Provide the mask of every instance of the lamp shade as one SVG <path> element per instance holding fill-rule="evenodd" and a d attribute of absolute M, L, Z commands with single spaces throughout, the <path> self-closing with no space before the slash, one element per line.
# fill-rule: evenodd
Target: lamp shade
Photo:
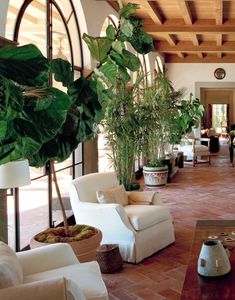
<path fill-rule="evenodd" d="M 18 160 L 6 163 L 7 164 L 0 165 L 0 188 L 14 188 L 27 185 L 30 184 L 30 178 L 29 165 L 28 160 L 22 159 L 23 160 Z"/>

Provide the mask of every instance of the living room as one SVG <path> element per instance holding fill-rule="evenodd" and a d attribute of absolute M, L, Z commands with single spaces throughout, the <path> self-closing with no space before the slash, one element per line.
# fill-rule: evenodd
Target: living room
<path fill-rule="evenodd" d="M 136 265 L 125 263 L 122 270 L 112 274 L 103 274 L 104 281 L 110 294 L 110 299 L 129 299 L 136 297 L 142 299 L 179 299 L 182 289 L 194 233 L 196 221 L 202 219 L 217 219 L 228 220 L 233 219 L 232 192 L 233 185 L 232 181 L 234 170 L 231 166 L 229 155 L 229 145 L 227 141 L 228 134 L 226 138 L 220 139 L 220 151 L 211 154 L 211 164 L 197 164 L 194 168 L 191 163 L 185 163 L 171 182 L 164 187 L 157 189 L 164 204 L 169 207 L 173 217 L 176 242 L 172 244 Z M 229 57 L 230 51 L 226 52 L 228 30 L 226 23 L 223 32 L 224 43 L 218 47 L 223 55 L 211 57 L 213 51 L 210 48 L 208 56 L 202 53 L 207 50 L 203 35 L 210 35 L 202 26 L 198 31 L 197 36 L 202 56 L 191 53 L 183 55 L 184 49 L 177 44 L 176 52 L 180 53 L 173 62 L 174 55 L 170 55 L 172 49 L 164 51 L 159 46 L 159 51 L 146 54 L 142 62 L 147 72 L 154 70 L 158 71 L 162 68 L 161 62 L 167 72 L 167 76 L 176 90 L 185 89 L 184 99 L 189 98 L 190 93 L 199 98 L 207 111 L 208 102 L 205 97 L 205 92 L 218 89 L 220 93 L 229 92 L 229 112 L 227 120 L 227 127 L 234 123 L 234 89 L 233 56 Z M 118 14 L 115 8 L 118 4 L 113 1 L 91 1 L 78 1 L 72 5 L 72 0 L 65 8 L 62 3 L 51 6 L 53 28 L 52 32 L 54 49 L 53 58 L 60 57 L 70 59 L 75 67 L 75 73 L 77 78 L 82 74 L 88 74 L 95 65 L 90 56 L 89 51 L 81 37 L 84 32 L 92 36 L 104 35 L 104 30 L 112 20 L 118 20 Z M 4 210 L 1 219 L 6 225 L 0 235 L 8 236 L 9 246 L 15 247 L 15 229 L 14 218 L 16 212 L 20 214 L 19 243 L 21 249 L 27 247 L 32 236 L 45 228 L 58 225 L 63 221 L 58 205 L 56 191 L 47 167 L 31 168 L 31 184 L 20 188 L 19 197 L 19 211 L 14 211 L 15 199 L 12 195 L 7 196 L 6 202 L 2 203 L 1 211 Z M 47 1 L 20 1 L 12 0 L 1 2 L 0 35 L 8 40 L 17 42 L 19 46 L 32 43 L 39 47 L 45 56 L 52 55 L 47 46 L 48 39 L 45 28 L 46 18 L 45 10 L 50 7 Z M 102 162 L 103 156 L 104 144 L 97 146 L 97 141 L 93 140 L 81 145 L 68 160 L 55 164 L 59 183 L 68 218 L 73 214 L 70 204 L 67 181 L 88 173 L 94 173 L 107 167 L 107 162 Z M 223 1 L 221 11 L 225 14 L 224 19 L 228 18 L 228 2 L 233 9 L 233 1 Z M 219 68 L 223 69 L 224 73 L 223 78 L 217 79 L 214 71 Z M 187 11 L 191 11 L 194 21 L 196 13 L 192 5 L 195 1 L 191 1 Z M 201 7 L 197 13 L 204 19 L 208 17 Z M 150 16 L 157 15 L 157 4 L 153 9 L 148 11 Z M 72 20 L 66 27 L 61 16 L 62 11 L 66 20 Z M 78 19 L 80 35 L 74 35 L 73 31 L 77 26 Z M 195 132 L 197 137 L 201 136 L 202 123 Z M 147 1 L 145 5 L 150 9 L 153 3 Z M 138 160 L 136 164 L 136 172 L 142 163 Z M 166 5 L 165 17 L 172 12 L 167 12 L 168 5 Z M 176 37 L 177 33 L 170 33 L 171 37 Z M 179 4 L 174 1 L 172 8 Z M 17 16 L 18 11 L 23 7 L 21 13 Z M 144 6 L 142 1 L 136 1 Z M 157 34 L 154 38 L 159 41 Z M 19 20 L 15 26 L 15 19 Z M 216 132 L 219 137 L 221 132 Z M 184 5 L 187 1 L 181 1 Z M 75 18 L 76 13 L 79 18 Z"/>

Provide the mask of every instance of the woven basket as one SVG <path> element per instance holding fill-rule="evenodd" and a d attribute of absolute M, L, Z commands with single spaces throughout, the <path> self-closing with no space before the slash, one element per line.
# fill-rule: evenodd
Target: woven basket
<path fill-rule="evenodd" d="M 123 261 L 119 251 L 119 248 L 117 244 L 102 244 L 96 251 L 96 259 L 99 264 L 100 268 L 102 273 L 111 273 L 116 271 L 122 268 L 123 264 Z"/>
<path fill-rule="evenodd" d="M 102 234 L 100 230 L 96 228 L 96 234 L 88 238 L 78 241 L 68 242 L 68 243 L 72 248 L 75 254 L 80 262 L 86 262 L 90 261 L 95 260 L 96 256 L 96 250 L 99 246 L 102 238 Z M 44 243 L 36 241 L 33 237 L 30 241 L 30 248 L 33 249 L 39 247 L 48 245 L 48 243 Z"/>

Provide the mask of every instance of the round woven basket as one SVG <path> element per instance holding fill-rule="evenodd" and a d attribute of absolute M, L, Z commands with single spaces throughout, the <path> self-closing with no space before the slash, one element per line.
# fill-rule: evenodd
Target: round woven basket
<path fill-rule="evenodd" d="M 96 259 L 96 251 L 100 244 L 102 238 L 102 234 L 100 230 L 96 228 L 95 233 L 95 234 L 88 238 L 83 239 L 78 241 L 67 242 L 72 248 L 75 254 L 80 262 L 86 262 L 91 261 Z M 34 237 L 30 240 L 30 247 L 31 249 L 44 246 L 50 244 L 36 241 Z"/>
<path fill-rule="evenodd" d="M 96 259 L 99 264 L 100 268 L 102 273 L 111 273 L 116 271 L 122 268 L 123 264 L 123 261 L 119 251 L 119 248 L 117 244 L 102 244 L 96 251 Z"/>

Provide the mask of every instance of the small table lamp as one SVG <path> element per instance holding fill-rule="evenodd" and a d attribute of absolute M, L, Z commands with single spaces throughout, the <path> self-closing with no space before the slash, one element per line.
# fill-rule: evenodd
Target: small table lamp
<path fill-rule="evenodd" d="M 23 160 L 18 160 L 6 163 L 7 164 L 0 165 L 0 188 L 2 189 L 6 189 L 13 188 L 13 192 L 15 204 L 15 245 L 16 251 L 20 251 L 20 230 L 19 207 L 19 191 L 18 187 L 24 186 L 30 184 L 30 178 L 29 165 L 28 160 L 22 159 Z"/>

